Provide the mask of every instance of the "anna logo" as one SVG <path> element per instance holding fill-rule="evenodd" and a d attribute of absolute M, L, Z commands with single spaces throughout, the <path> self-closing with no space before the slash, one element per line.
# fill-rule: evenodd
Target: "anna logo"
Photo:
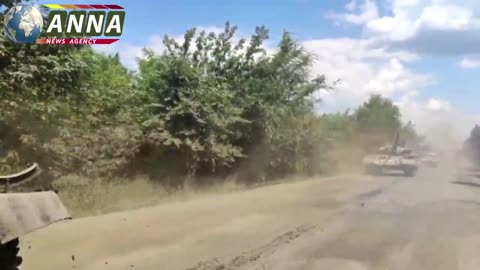
<path fill-rule="evenodd" d="M 18 4 L 8 10 L 5 15 L 4 22 L 7 37 L 14 42 L 19 43 L 58 44 L 110 44 L 116 42 L 123 32 L 125 13 L 123 7 L 116 5 L 69 5 L 47 4 L 37 7 L 25 4 Z M 47 22 L 45 30 L 43 27 L 45 18 Z M 42 33 L 44 29 L 44 37 L 40 37 Z"/>

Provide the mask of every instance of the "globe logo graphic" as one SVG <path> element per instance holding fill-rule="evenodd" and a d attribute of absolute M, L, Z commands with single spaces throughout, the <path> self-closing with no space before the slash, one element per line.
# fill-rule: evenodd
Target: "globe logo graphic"
<path fill-rule="evenodd" d="M 35 7 L 31 5 L 25 4 L 17 4 L 11 8 L 5 13 L 4 20 L 4 26 L 7 37 L 12 41 L 16 43 L 31 43 L 35 42 L 40 35 L 42 30 L 43 24 L 43 18 L 41 12 Z"/>

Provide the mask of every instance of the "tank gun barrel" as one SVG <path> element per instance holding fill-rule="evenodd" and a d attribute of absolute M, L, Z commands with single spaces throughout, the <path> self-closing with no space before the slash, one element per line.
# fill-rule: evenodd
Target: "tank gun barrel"
<path fill-rule="evenodd" d="M 394 140 L 392 146 L 392 150 L 391 148 L 392 153 L 391 154 L 393 155 L 398 152 L 397 151 L 400 141 L 400 135 L 398 131 L 397 131 L 395 135 Z"/>

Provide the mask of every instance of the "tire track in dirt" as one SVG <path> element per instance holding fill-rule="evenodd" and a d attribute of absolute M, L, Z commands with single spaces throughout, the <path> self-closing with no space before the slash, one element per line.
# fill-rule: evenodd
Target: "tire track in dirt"
<path fill-rule="evenodd" d="M 279 248 L 290 243 L 305 234 L 311 231 L 317 227 L 313 225 L 304 225 L 298 227 L 279 236 L 269 243 L 259 248 L 242 254 L 234 258 L 230 261 L 226 263 L 222 263 L 216 258 L 205 262 L 201 262 L 196 266 L 184 270 L 232 270 L 258 260 L 263 256 L 267 256 L 272 254 Z"/>

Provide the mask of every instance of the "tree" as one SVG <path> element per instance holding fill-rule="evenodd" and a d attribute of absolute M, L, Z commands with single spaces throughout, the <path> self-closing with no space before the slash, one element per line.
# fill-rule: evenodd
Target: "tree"
<path fill-rule="evenodd" d="M 258 168 L 254 174 L 259 175 L 264 172 L 285 169 L 289 172 L 294 172 L 303 154 L 300 145 L 303 141 L 301 119 L 312 112 L 311 94 L 322 88 L 327 88 L 323 76 L 312 79 L 308 73 L 313 59 L 288 33 L 284 33 L 278 52 L 268 56 L 262 47 L 269 34 L 265 27 L 257 27 L 249 41 L 242 39 L 235 43 L 232 41 L 237 28 L 227 22 L 224 31 L 220 34 L 201 32 L 191 29 L 187 31 L 181 44 L 167 36 L 164 40 L 166 51 L 163 55 L 158 55 L 146 50 L 146 58 L 140 61 L 140 87 L 149 97 L 149 102 L 155 106 L 148 113 L 150 119 L 145 123 L 154 124 L 149 131 L 149 137 L 156 138 L 163 142 L 158 146 L 165 148 L 174 142 L 192 175 L 199 171 L 216 171 L 237 165 L 241 160 Z M 281 159 L 285 161 L 279 162 L 272 161 Z"/>
<path fill-rule="evenodd" d="M 105 55 L 94 52 L 91 48 L 85 47 L 74 54 L 86 64 L 79 74 L 79 79 L 83 88 L 88 89 L 83 96 L 80 104 L 65 102 L 60 103 L 60 114 L 55 115 L 59 125 L 55 127 L 55 136 L 43 144 L 43 149 L 47 152 L 52 170 L 60 174 L 81 172 L 92 177 L 99 176 L 113 176 L 121 171 L 125 171 L 125 168 L 137 153 L 143 140 L 141 121 L 143 112 L 142 107 L 143 103 L 142 96 L 135 84 L 134 76 L 119 61 L 118 57 Z"/>
<path fill-rule="evenodd" d="M 233 126 L 247 122 L 240 115 L 242 110 L 234 105 L 234 96 L 232 87 L 227 74 L 231 67 L 225 62 L 231 60 L 225 57 L 232 55 L 230 40 L 236 30 L 227 24 L 225 32 L 217 36 L 211 32 L 208 36 L 203 31 L 195 40 L 197 47 L 192 49 L 197 29 L 187 30 L 183 44 L 179 44 L 173 39 L 165 36 L 164 43 L 167 49 L 164 55 L 158 56 L 146 50 L 146 58 L 140 61 L 140 88 L 148 94 L 151 107 L 149 111 L 150 118 L 145 123 L 148 129 L 148 138 L 155 138 L 155 144 L 161 148 L 176 148 L 181 159 L 183 159 L 189 176 L 193 176 L 200 170 L 214 171 L 218 168 L 230 166 L 236 158 L 242 156 L 240 148 L 232 144 L 231 138 Z"/>
<path fill-rule="evenodd" d="M 410 147 L 416 147 L 416 148 L 420 147 L 423 142 L 423 138 L 422 138 L 418 135 L 414 125 L 413 122 L 409 121 L 404 125 L 400 128 L 400 140 L 402 145 Z"/>
<path fill-rule="evenodd" d="M 472 158 L 475 162 L 479 162 L 480 164 L 480 127 L 479 125 L 475 125 L 472 129 L 469 137 L 464 144 L 464 150 L 470 158 Z"/>
<path fill-rule="evenodd" d="M 366 102 L 355 111 L 354 116 L 359 134 L 358 134 L 368 148 L 377 146 L 384 143 L 392 140 L 396 132 L 400 131 L 401 124 L 399 108 L 393 104 L 391 100 L 384 98 L 379 95 L 372 95 L 368 101 Z"/>

